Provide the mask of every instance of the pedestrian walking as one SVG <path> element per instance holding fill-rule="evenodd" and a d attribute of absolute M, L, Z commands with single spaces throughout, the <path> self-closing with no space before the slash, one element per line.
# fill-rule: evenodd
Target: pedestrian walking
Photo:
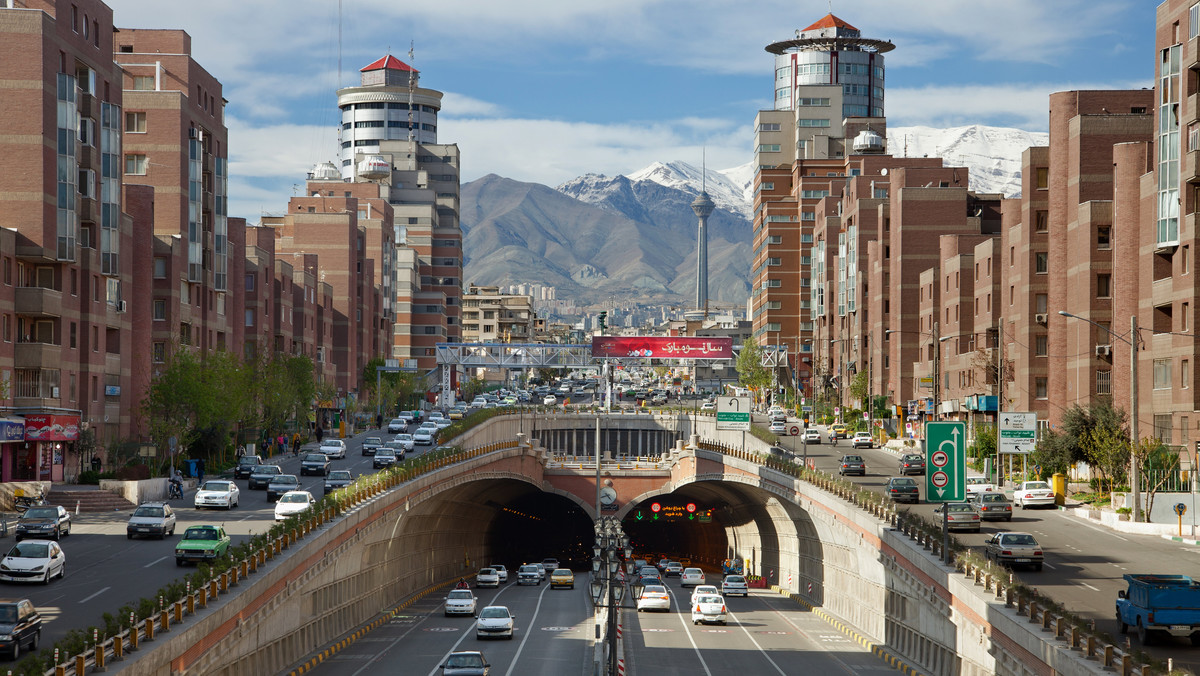
<path fill-rule="evenodd" d="M 198 477 L 198 485 L 203 483 L 204 479 L 205 467 L 205 462 L 204 458 L 199 458 L 196 463 L 197 473 Z"/>

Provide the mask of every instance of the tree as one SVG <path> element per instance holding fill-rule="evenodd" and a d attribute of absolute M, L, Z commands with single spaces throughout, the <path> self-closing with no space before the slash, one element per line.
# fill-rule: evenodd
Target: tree
<path fill-rule="evenodd" d="M 1042 468 L 1043 475 L 1051 475 L 1055 473 L 1066 474 L 1075 462 L 1072 455 L 1076 446 L 1075 440 L 1062 433 L 1051 431 L 1040 440 L 1034 450 L 1030 455 L 1030 460 L 1033 464 Z"/>
<path fill-rule="evenodd" d="M 752 338 L 747 338 L 743 344 L 736 362 L 736 368 L 739 375 L 739 383 L 754 392 L 756 399 L 761 398 L 762 394 L 769 391 L 772 381 L 771 374 L 768 369 L 762 366 L 762 351 Z"/>
<path fill-rule="evenodd" d="M 1060 452 L 1065 452 L 1069 457 L 1070 464 L 1081 462 L 1092 463 L 1084 446 L 1089 434 L 1098 427 L 1107 431 L 1099 438 L 1104 439 L 1113 435 L 1128 437 L 1125 427 L 1127 419 L 1126 413 L 1121 409 L 1114 408 L 1109 399 L 1100 399 L 1093 402 L 1085 409 L 1075 404 L 1064 413 L 1060 428 L 1062 435 Z"/>
<path fill-rule="evenodd" d="M 1100 471 L 1102 479 L 1107 478 L 1110 491 L 1114 482 L 1123 478 L 1130 459 L 1130 446 L 1128 438 L 1121 430 L 1099 425 L 1085 432 L 1081 445 L 1090 464 Z"/>
<path fill-rule="evenodd" d="M 859 371 L 852 377 L 848 390 L 851 397 L 855 400 L 866 403 L 870 393 L 870 384 L 868 374 L 864 371 Z"/>
<path fill-rule="evenodd" d="M 1172 479 L 1177 478 L 1180 467 L 1180 458 L 1177 452 L 1157 438 L 1151 437 L 1142 440 L 1139 456 L 1142 462 L 1141 469 L 1141 475 L 1148 485 L 1146 503 L 1144 510 L 1145 517 L 1148 521 L 1151 513 L 1155 496 L 1157 492 L 1166 486 L 1170 490 L 1178 490 L 1178 487 L 1172 486 Z"/>
<path fill-rule="evenodd" d="M 472 401 L 478 395 L 484 393 L 486 386 L 486 382 L 481 378 L 477 377 L 473 377 L 461 383 L 460 387 L 464 401 Z"/>
<path fill-rule="evenodd" d="M 975 426 L 974 458 L 981 461 L 986 458 L 995 458 L 997 451 L 997 442 L 996 429 L 994 425 L 989 423 Z"/>

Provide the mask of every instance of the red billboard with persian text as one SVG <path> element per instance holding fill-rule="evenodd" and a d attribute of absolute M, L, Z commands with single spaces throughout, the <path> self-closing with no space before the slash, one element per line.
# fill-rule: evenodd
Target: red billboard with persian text
<path fill-rule="evenodd" d="M 73 441 L 79 439 L 79 431 L 80 417 L 71 415 L 26 415 L 25 420 L 25 441 Z"/>
<path fill-rule="evenodd" d="M 690 337 L 625 336 L 594 336 L 592 340 L 592 358 L 648 358 L 671 359 L 734 359 L 732 338 L 726 337 L 706 338 Z"/>

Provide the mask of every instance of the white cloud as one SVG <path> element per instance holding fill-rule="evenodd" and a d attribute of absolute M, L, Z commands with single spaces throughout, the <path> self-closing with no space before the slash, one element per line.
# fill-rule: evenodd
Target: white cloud
<path fill-rule="evenodd" d="M 705 151 L 711 167 L 732 167 L 746 162 L 748 152 L 741 126 L 731 123 L 706 125 L 702 133 L 697 133 L 694 120 L 669 122 L 600 124 L 542 120 L 500 119 L 464 119 L 440 121 L 438 139 L 455 142 L 462 148 L 463 182 L 471 181 L 490 172 L 518 180 L 554 185 L 589 172 L 611 175 L 630 173 L 654 162 L 681 159 L 697 164 Z"/>
<path fill-rule="evenodd" d="M 495 103 L 452 92 L 445 92 L 442 101 L 442 109 L 445 114 L 461 117 L 494 117 L 505 113 L 504 108 Z"/>

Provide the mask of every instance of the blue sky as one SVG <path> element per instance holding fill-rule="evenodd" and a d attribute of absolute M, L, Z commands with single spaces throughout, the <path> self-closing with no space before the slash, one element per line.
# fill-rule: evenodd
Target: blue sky
<path fill-rule="evenodd" d="M 170 0 L 109 0 L 117 27 L 183 29 L 193 37 L 193 56 L 225 86 L 231 157 L 230 213 L 256 221 L 260 213 L 278 213 L 315 162 L 336 159 L 337 148 L 336 88 L 357 84 L 360 68 L 389 52 L 406 61 L 411 41 L 422 86 L 445 92 L 438 141 L 461 146 L 464 182 L 490 173 L 552 186 L 584 173 L 628 174 L 656 161 L 684 160 L 697 164 L 705 147 L 710 167 L 727 168 L 750 161 L 754 112 L 772 105 L 774 62 L 763 46 L 791 36 L 830 11 L 829 1 L 629 0 L 583 3 L 554 0 L 450 0 L 399 3 L 392 0 L 341 0 L 341 76 L 338 72 L 339 1 L 333 0 L 213 0 L 202 5 Z M 897 49 L 887 54 L 886 110 L 890 127 L 982 124 L 1045 131 L 1048 93 L 1061 90 L 1142 88 L 1153 85 L 1155 2 L 1143 0 L 834 0 L 832 11 L 870 37 L 894 41 Z"/>

